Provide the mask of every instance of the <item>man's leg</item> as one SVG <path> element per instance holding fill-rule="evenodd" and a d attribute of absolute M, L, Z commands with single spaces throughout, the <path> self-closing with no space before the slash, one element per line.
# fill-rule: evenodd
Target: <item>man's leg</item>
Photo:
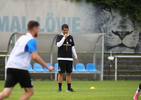
<path fill-rule="evenodd" d="M 66 79 L 68 87 L 68 90 L 72 89 L 71 88 L 71 73 L 66 73 Z"/>
<path fill-rule="evenodd" d="M 58 78 L 58 83 L 62 83 L 63 79 L 63 73 L 59 73 Z"/>
<path fill-rule="evenodd" d="M 17 83 L 17 81 L 13 73 L 14 73 L 13 70 L 14 69 L 10 69 L 8 68 L 6 73 L 7 75 L 5 83 L 5 86 L 3 87 L 5 87 L 1 93 L 0 94 L 0 100 L 3 100 L 4 98 L 8 98 L 10 95 L 13 89 L 13 88 Z"/>
<path fill-rule="evenodd" d="M 3 100 L 4 98 L 8 98 L 10 95 L 13 89 L 13 87 L 9 88 L 4 88 L 2 92 L 0 94 L 0 100 Z"/>
<path fill-rule="evenodd" d="M 58 60 L 58 62 L 59 68 L 58 66 L 59 70 L 58 68 L 59 72 L 58 79 L 58 84 L 59 88 L 57 92 L 61 92 L 62 90 L 61 86 L 62 88 L 63 77 L 63 73 L 65 73 L 66 67 L 66 61 L 60 60 Z"/>
<path fill-rule="evenodd" d="M 23 94 L 19 100 L 29 100 L 29 98 L 33 95 L 34 91 L 34 89 L 32 88 L 23 88 L 25 89 L 25 93 Z"/>
<path fill-rule="evenodd" d="M 72 90 L 74 89 L 71 88 L 71 77 L 72 67 L 72 63 L 74 62 L 70 61 L 67 61 L 67 65 L 66 70 L 67 74 L 66 72 L 66 79 L 68 87 L 67 92 L 71 91 L 69 92 L 76 92 Z"/>
<path fill-rule="evenodd" d="M 62 90 L 61 86 L 62 87 L 63 75 L 63 73 L 59 73 L 58 78 L 58 85 L 59 87 L 58 92 L 61 92 Z"/>
<path fill-rule="evenodd" d="M 136 91 L 133 99 L 136 100 L 138 100 L 141 89 L 141 84 L 140 82 L 138 89 L 137 87 L 137 91 Z"/>

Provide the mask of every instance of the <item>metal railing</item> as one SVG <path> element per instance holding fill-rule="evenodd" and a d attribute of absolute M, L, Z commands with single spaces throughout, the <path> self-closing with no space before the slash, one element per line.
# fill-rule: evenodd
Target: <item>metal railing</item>
<path fill-rule="evenodd" d="M 141 58 L 141 56 L 126 56 L 122 55 L 124 56 L 114 56 L 115 58 L 115 81 L 117 81 L 117 58 Z"/>

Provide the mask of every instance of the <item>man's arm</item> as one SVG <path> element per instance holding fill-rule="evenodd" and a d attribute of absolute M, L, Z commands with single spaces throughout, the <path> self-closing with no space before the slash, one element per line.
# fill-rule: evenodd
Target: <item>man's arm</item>
<path fill-rule="evenodd" d="M 76 64 L 77 63 L 79 62 L 78 57 L 76 53 L 75 46 L 72 46 L 72 51 L 76 60 Z"/>
<path fill-rule="evenodd" d="M 59 47 L 61 47 L 67 37 L 67 34 L 65 34 L 63 38 L 60 40 L 58 36 L 57 39 L 58 40 L 56 40 L 58 48 Z"/>
<path fill-rule="evenodd" d="M 25 52 L 27 52 L 27 51 L 31 53 L 32 54 L 32 58 L 38 63 L 50 70 L 50 71 L 55 70 L 54 67 L 50 67 L 47 65 L 46 64 L 41 58 L 38 54 L 37 51 L 36 47 L 37 45 L 36 40 L 35 39 L 31 39 L 27 44 L 25 48 Z"/>
<path fill-rule="evenodd" d="M 36 62 L 40 64 L 44 67 L 45 67 L 51 71 L 56 69 L 55 68 L 50 66 L 50 67 L 46 64 L 38 54 L 38 53 L 33 51 L 32 53 L 31 51 L 32 57 Z"/>

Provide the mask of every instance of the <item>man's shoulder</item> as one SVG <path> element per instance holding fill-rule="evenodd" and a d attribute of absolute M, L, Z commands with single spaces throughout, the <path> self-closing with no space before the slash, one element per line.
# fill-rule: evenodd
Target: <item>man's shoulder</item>
<path fill-rule="evenodd" d="M 32 37 L 27 35 L 23 35 L 17 40 L 28 40 L 26 41 L 33 39 L 36 41 L 35 38 Z"/>
<path fill-rule="evenodd" d="M 72 38 L 73 38 L 73 36 L 69 34 L 69 37 Z"/>
<path fill-rule="evenodd" d="M 58 34 L 59 37 L 63 37 L 63 35 L 62 34 Z"/>
<path fill-rule="evenodd" d="M 36 44 L 36 39 L 33 38 L 29 40 L 28 43 L 29 44 Z"/>

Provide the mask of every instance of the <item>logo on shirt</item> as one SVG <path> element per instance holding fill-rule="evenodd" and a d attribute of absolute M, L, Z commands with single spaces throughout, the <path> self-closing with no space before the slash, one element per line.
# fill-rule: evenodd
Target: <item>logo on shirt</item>
<path fill-rule="evenodd" d="M 63 44 L 63 46 L 71 46 L 71 44 Z"/>
<path fill-rule="evenodd" d="M 17 40 L 16 46 L 20 46 L 20 42 L 18 41 Z"/>
<path fill-rule="evenodd" d="M 72 39 L 70 39 L 70 42 L 72 42 Z"/>

